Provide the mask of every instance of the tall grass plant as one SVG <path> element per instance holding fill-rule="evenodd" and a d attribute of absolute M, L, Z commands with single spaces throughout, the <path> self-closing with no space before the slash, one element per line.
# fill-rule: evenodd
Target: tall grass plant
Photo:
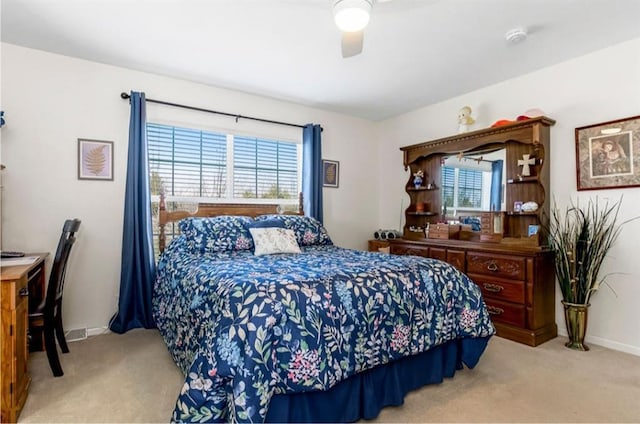
<path fill-rule="evenodd" d="M 555 252 L 555 264 L 556 276 L 561 289 L 564 302 L 588 305 L 591 297 L 606 281 L 608 275 L 601 275 L 601 267 L 609 251 L 621 232 L 622 225 L 636 218 L 618 224 L 618 217 L 622 200 L 622 196 L 620 200 L 612 203 L 590 199 L 584 207 L 572 204 L 563 211 L 556 207 L 552 209 L 550 222 L 549 241 L 550 246 Z"/>

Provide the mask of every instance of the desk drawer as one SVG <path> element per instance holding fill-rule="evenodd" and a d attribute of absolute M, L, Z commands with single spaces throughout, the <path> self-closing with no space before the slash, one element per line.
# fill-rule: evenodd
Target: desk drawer
<path fill-rule="evenodd" d="M 15 310 L 22 299 L 29 296 L 27 278 L 21 278 L 19 279 L 7 282 L 2 282 L 2 290 L 1 308 L 7 310 Z"/>
<path fill-rule="evenodd" d="M 467 252 L 467 273 L 472 274 L 477 274 L 494 277 L 498 277 L 523 281 L 525 280 L 525 257 L 473 252 Z"/>
<path fill-rule="evenodd" d="M 525 327 L 525 306 L 500 301 L 487 298 L 485 298 L 485 302 L 492 321 L 508 324 L 523 328 Z"/>
<path fill-rule="evenodd" d="M 503 300 L 516 303 L 523 304 L 525 303 L 525 284 L 521 281 L 506 281 L 497 279 L 493 279 L 486 276 L 472 274 L 468 274 L 469 276 L 481 289 L 483 296 L 499 300 Z"/>

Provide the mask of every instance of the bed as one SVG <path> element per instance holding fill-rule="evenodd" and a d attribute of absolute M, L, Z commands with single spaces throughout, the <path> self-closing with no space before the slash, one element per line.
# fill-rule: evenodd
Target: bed
<path fill-rule="evenodd" d="M 322 224 L 301 214 L 301 208 L 293 214 L 278 214 L 276 205 L 200 205 L 196 213 L 167 212 L 161 200 L 161 226 L 179 220 L 181 234 L 173 239 L 160 256 L 153 300 L 155 320 L 173 358 L 186 376 L 171 419 L 176 422 L 343 422 L 374 418 L 384 406 L 401 404 L 406 393 L 426 384 L 439 383 L 463 367 L 474 368 L 494 331 L 479 289 L 464 275 L 446 263 L 432 259 L 358 251 L 334 246 Z"/>

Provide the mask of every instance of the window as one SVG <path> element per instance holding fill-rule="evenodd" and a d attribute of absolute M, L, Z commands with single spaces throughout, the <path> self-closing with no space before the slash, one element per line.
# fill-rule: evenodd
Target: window
<path fill-rule="evenodd" d="M 468 169 L 442 166 L 442 178 L 443 202 L 446 207 L 451 210 L 466 209 L 478 209 L 482 208 L 483 200 L 482 192 L 483 184 L 483 171 Z"/>
<path fill-rule="evenodd" d="M 147 124 L 147 135 L 149 151 L 149 162 L 151 194 L 158 196 L 163 189 L 166 196 L 197 197 L 210 197 L 217 198 L 224 197 L 226 190 L 226 156 L 227 146 L 226 135 L 190 129 L 154 124 Z"/>
<path fill-rule="evenodd" d="M 289 142 L 273 141 L 237 136 L 234 141 L 233 177 L 234 185 L 234 198 L 240 198 L 297 199 L 299 189 L 297 145 Z"/>
<path fill-rule="evenodd" d="M 297 205 L 301 184 L 301 163 L 302 143 L 243 136 L 151 123 L 147 123 L 150 181 L 154 219 L 153 225 L 156 253 L 158 229 L 157 214 L 160 191 L 164 190 L 168 210 L 184 209 L 201 200 L 214 199 L 218 202 L 253 203 L 265 201 Z M 175 232 L 167 227 L 167 239 Z"/>

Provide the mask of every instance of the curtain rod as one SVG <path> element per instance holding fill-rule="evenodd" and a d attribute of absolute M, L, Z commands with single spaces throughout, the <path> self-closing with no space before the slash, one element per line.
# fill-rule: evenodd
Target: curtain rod
<path fill-rule="evenodd" d="M 235 118 L 236 122 L 240 119 L 244 119 L 280 125 L 295 127 L 300 128 L 304 128 L 304 125 L 295 124 L 279 121 L 265 119 L 223 112 L 202 108 L 169 102 L 147 98 L 146 97 L 146 101 L 159 104 L 181 108 L 210 113 L 222 115 Z M 119 95 L 123 99 L 130 99 L 130 94 L 123 92 Z"/>

